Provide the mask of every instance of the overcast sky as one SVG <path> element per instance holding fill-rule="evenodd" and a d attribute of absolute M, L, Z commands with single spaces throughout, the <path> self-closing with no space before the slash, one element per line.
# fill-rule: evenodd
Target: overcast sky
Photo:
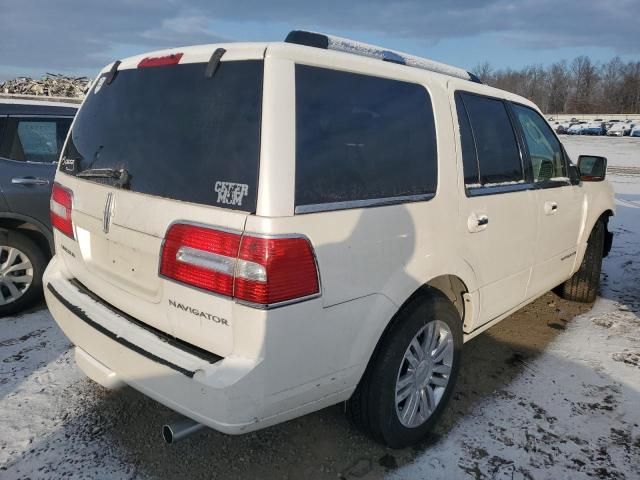
<path fill-rule="evenodd" d="M 224 41 L 280 41 L 293 29 L 307 29 L 332 33 L 439 60 L 469 69 L 486 60 L 495 67 L 519 67 L 530 64 L 546 64 L 584 54 L 602 62 L 618 54 L 625 60 L 640 60 L 640 0 L 526 0 L 515 2 L 500 0 L 330 0 L 307 2 L 300 0 L 101 0 L 0 0 L 0 80 L 21 75 L 39 76 L 47 71 L 93 76 L 99 68 L 115 59 L 159 48 Z"/>

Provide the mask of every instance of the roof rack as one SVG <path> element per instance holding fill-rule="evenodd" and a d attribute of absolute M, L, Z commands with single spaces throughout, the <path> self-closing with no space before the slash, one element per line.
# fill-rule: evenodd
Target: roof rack
<path fill-rule="evenodd" d="M 337 51 L 368 57 L 430 71 L 478 83 L 483 83 L 477 76 L 461 68 L 400 52 L 336 36 L 315 32 L 299 30 L 293 30 L 287 36 L 284 42 Z"/>

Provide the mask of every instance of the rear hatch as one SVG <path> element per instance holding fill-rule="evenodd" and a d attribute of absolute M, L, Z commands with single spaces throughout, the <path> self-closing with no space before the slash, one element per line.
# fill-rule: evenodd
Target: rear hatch
<path fill-rule="evenodd" d="M 113 73 L 103 72 L 90 91 L 73 124 L 62 159 L 57 181 L 72 192 L 75 240 L 58 234 L 58 250 L 72 276 L 106 302 L 147 324 L 194 345 L 223 356 L 229 353 L 233 342 L 232 300 L 164 279 L 158 273 L 164 238 L 168 228 L 176 222 L 199 224 L 242 233 L 247 215 L 255 212 L 258 183 L 263 67 L 262 58 L 225 60 L 226 54 L 212 74 L 206 61 L 194 61 L 185 53 L 148 59 Z M 207 59 L 215 52 L 212 47 L 204 56 L 200 48 L 197 58 Z"/>

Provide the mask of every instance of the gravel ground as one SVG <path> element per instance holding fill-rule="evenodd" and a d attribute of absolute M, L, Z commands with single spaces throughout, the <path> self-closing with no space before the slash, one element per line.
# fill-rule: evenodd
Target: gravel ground
<path fill-rule="evenodd" d="M 602 298 L 592 307 L 565 302 L 551 292 L 465 345 L 462 370 L 451 404 L 433 435 L 422 446 L 401 450 L 388 450 L 368 440 L 347 424 L 341 404 L 265 430 L 234 438 L 208 430 L 171 447 L 161 443 L 160 426 L 173 415 L 171 411 L 133 390 L 107 391 L 85 378 L 75 366 L 69 344 L 43 306 L 23 316 L 0 321 L 0 413 L 3 419 L 0 440 L 0 478 L 149 478 L 374 479 L 389 476 L 396 478 L 640 478 L 640 274 L 640 176 L 611 177 L 617 192 L 618 214 L 612 225 L 616 233 L 614 249 L 605 263 Z M 640 142 L 629 148 L 628 139 L 565 137 L 568 151 L 577 159 L 577 153 L 607 153 L 610 165 L 640 166 Z"/>

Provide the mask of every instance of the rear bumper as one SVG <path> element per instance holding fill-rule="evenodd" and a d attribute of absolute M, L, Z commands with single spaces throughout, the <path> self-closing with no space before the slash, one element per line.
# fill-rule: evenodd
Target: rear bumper
<path fill-rule="evenodd" d="M 299 385 L 275 394 L 270 389 L 269 376 L 274 370 L 263 358 L 251 359 L 233 356 L 209 358 L 172 344 L 147 328 L 137 324 L 86 293 L 65 276 L 59 259 L 55 256 L 45 271 L 43 282 L 47 304 L 56 322 L 75 346 L 77 365 L 92 379 L 108 389 L 128 385 L 170 408 L 196 421 L 227 434 L 241 434 L 276 424 L 339 402 L 349 397 L 355 386 L 346 385 L 337 392 L 334 385 Z"/>
<path fill-rule="evenodd" d="M 235 434 L 251 430 L 254 423 L 247 399 L 252 397 L 252 389 L 261 391 L 261 387 L 250 381 L 251 373 L 260 363 L 228 359 L 212 363 L 167 344 L 151 333 L 116 315 L 107 308 L 84 294 L 55 270 L 55 259 L 46 271 L 44 279 L 47 304 L 55 320 L 76 347 L 77 364 L 89 377 L 106 387 L 113 388 L 127 384 L 163 404 L 199 422 L 226 433 Z"/>

